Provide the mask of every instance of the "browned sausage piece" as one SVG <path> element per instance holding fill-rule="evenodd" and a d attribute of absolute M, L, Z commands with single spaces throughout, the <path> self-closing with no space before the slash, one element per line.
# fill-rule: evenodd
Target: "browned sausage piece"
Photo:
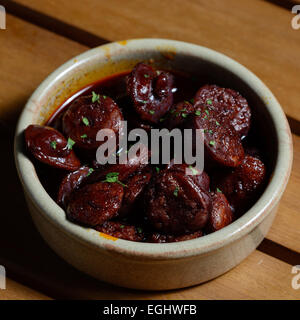
<path fill-rule="evenodd" d="M 204 171 L 201 173 L 194 167 L 193 166 L 189 166 L 186 164 L 175 164 L 173 159 L 167 167 L 167 169 L 168 169 L 172 171 L 179 171 L 185 174 L 188 174 L 194 181 L 200 187 L 206 191 L 209 191 L 210 181 L 210 179 L 208 175 Z"/>
<path fill-rule="evenodd" d="M 158 233 L 157 232 L 150 235 L 150 236 L 148 239 L 149 242 L 156 243 L 163 243 L 176 242 L 189 240 L 197 238 L 203 236 L 203 232 L 201 231 L 196 231 L 196 232 L 179 236 L 170 235 Z"/>
<path fill-rule="evenodd" d="M 127 78 L 127 91 L 133 102 L 135 109 L 140 116 L 142 120 L 148 121 L 154 123 L 158 123 L 161 118 L 165 115 L 172 105 L 173 101 L 173 95 L 172 91 L 173 83 L 173 75 L 163 71 L 157 72 L 150 66 L 143 63 L 138 63 Z"/>
<path fill-rule="evenodd" d="M 242 97 L 239 93 L 231 89 L 223 88 L 219 87 L 215 85 L 206 85 L 201 88 L 197 91 L 195 98 L 195 106 L 202 104 L 212 107 L 218 114 L 217 119 L 222 124 L 229 121 L 240 137 L 246 136 L 249 130 L 250 126 L 251 115 L 251 111 L 246 99 Z"/>
<path fill-rule="evenodd" d="M 123 120 L 123 116 L 117 104 L 109 97 L 101 95 L 96 96 L 86 96 L 80 97 L 74 101 L 65 113 L 62 120 L 63 128 L 63 132 L 73 140 L 76 141 L 76 147 L 91 150 L 96 150 L 104 141 L 96 141 L 96 137 L 99 130 L 104 129 L 111 129 L 117 136 L 123 129 L 121 121 Z"/>
<path fill-rule="evenodd" d="M 226 123 L 221 124 L 217 119 L 215 115 L 215 111 L 203 105 L 196 107 L 198 108 L 195 114 L 188 125 L 195 129 L 204 129 L 204 136 L 205 154 L 207 154 L 209 158 L 224 166 L 236 167 L 241 163 L 244 157 L 244 150 L 240 138 L 231 126 L 224 124 Z"/>
<path fill-rule="evenodd" d="M 220 189 L 224 193 L 230 204 L 238 214 L 239 214 L 249 206 L 253 201 L 253 200 L 260 191 L 264 183 L 266 172 L 265 166 L 262 161 L 254 157 L 247 155 L 240 166 L 227 172 L 215 173 L 214 181 L 214 185 Z"/>
<path fill-rule="evenodd" d="M 76 221 L 84 225 L 93 226 L 100 225 L 109 220 L 117 216 L 117 215 L 122 203 L 123 193 L 123 187 L 117 183 L 98 182 L 98 183 L 83 186 L 83 187 L 72 192 L 70 198 L 67 208 L 67 215 L 70 220 Z"/>
<path fill-rule="evenodd" d="M 109 235 L 118 238 L 131 241 L 135 241 L 139 242 L 144 240 L 144 234 L 141 228 L 130 225 L 126 225 L 120 222 L 110 221 L 106 221 L 103 225 L 97 226 L 94 228 L 98 231 Z"/>
<path fill-rule="evenodd" d="M 165 121 L 163 118 L 160 120 L 163 120 L 163 124 L 170 129 L 176 128 L 180 127 L 183 123 L 188 117 L 188 116 L 194 112 L 194 108 L 192 104 L 191 103 L 187 101 L 183 101 L 183 102 L 178 103 L 171 108 L 167 115 Z"/>
<path fill-rule="evenodd" d="M 77 189 L 82 183 L 85 179 L 86 177 L 90 175 L 93 169 L 92 169 L 87 166 L 82 166 L 82 167 L 75 171 L 70 173 L 67 175 L 65 177 L 62 181 L 60 185 L 58 193 L 57 202 L 61 207 L 66 208 L 67 205 L 69 201 L 69 198 L 73 190 Z"/>
<path fill-rule="evenodd" d="M 119 215 L 123 217 L 128 215 L 132 209 L 135 202 L 139 199 L 145 188 L 148 184 L 152 176 L 152 170 L 148 167 L 146 167 L 146 168 L 139 172 L 128 178 L 125 182 L 126 187 L 124 189 L 124 194 L 122 206 Z"/>
<path fill-rule="evenodd" d="M 25 139 L 28 150 L 32 153 L 35 158 L 42 162 L 54 167 L 71 171 L 77 170 L 80 166 L 80 162 L 72 149 L 73 142 L 69 143 L 61 133 L 54 129 L 50 127 L 37 125 L 31 125 L 26 128 L 25 133 Z"/>
<path fill-rule="evenodd" d="M 219 230 L 228 225 L 232 222 L 233 218 L 233 214 L 230 206 L 226 198 L 223 193 L 219 192 L 216 192 L 211 194 L 212 202 L 212 207 L 208 223 L 205 229 L 209 231 L 209 232 L 213 232 Z"/>
<path fill-rule="evenodd" d="M 196 184 L 193 179 L 181 172 L 168 170 L 164 170 L 157 174 L 145 195 L 145 205 L 147 205 L 147 216 L 150 222 L 156 230 L 172 234 L 181 234 L 194 232 L 203 228 L 207 222 L 211 204 L 209 194 Z"/>
<path fill-rule="evenodd" d="M 149 151 L 145 145 L 141 145 L 139 154 L 131 156 L 128 153 L 128 159 L 127 163 L 122 164 L 118 163 L 116 164 L 100 165 L 94 162 L 95 170 L 89 177 L 89 182 L 94 182 L 99 181 L 105 178 L 108 173 L 115 172 L 119 173 L 118 179 L 123 182 L 130 176 L 134 173 L 141 170 L 149 164 L 147 162 L 150 155 Z"/>

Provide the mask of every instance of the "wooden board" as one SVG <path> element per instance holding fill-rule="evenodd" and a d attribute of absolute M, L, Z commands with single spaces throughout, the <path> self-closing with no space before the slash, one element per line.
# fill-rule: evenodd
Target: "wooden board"
<path fill-rule="evenodd" d="M 294 146 L 295 152 L 292 176 L 281 203 L 278 214 L 267 238 L 281 246 L 285 254 L 277 254 L 278 259 L 257 250 L 240 265 L 223 276 L 200 286 L 168 292 L 143 292 L 118 288 L 99 282 L 73 269 L 53 253 L 43 241 L 32 224 L 15 170 L 12 151 L 12 138 L 16 120 L 28 97 L 45 76 L 71 57 L 89 48 L 56 33 L 64 34 L 59 30 L 55 30 L 56 34 L 8 14 L 7 19 L 8 29 L 0 33 L 0 126 L 1 134 L 0 139 L 3 152 L 0 161 L 3 181 L 10 181 L 1 190 L 2 200 L 2 218 L 0 226 L 0 263 L 6 266 L 10 273 L 10 277 L 18 283 L 10 285 L 10 291 L 1 296 L 8 300 L 9 296 L 19 298 L 33 298 L 33 293 L 17 284 L 20 282 L 41 292 L 53 298 L 130 299 L 216 299 L 222 298 L 250 299 L 295 299 L 299 298 L 299 292 L 291 288 L 291 265 L 282 261 L 290 261 L 288 248 L 294 251 L 295 262 L 300 256 L 300 223 L 299 214 L 300 200 L 299 196 L 300 178 L 300 138 L 294 134 Z M 183 7 L 175 0 L 168 17 L 166 2 L 160 1 L 159 18 L 155 14 L 156 0 L 145 3 L 144 12 L 138 17 L 133 14 L 135 1 L 126 2 L 126 7 L 115 0 L 108 2 L 87 0 L 86 5 L 88 10 L 105 12 L 104 19 L 107 23 L 96 21 L 93 13 L 89 19 L 82 18 L 82 25 L 77 23 L 73 12 L 87 14 L 80 1 L 72 1 L 73 5 L 67 12 L 70 1 L 64 1 L 55 15 L 50 10 L 52 1 L 44 0 L 44 7 L 38 7 L 38 2 L 31 0 L 23 3 L 67 22 L 78 24 L 78 28 L 85 28 L 84 32 L 91 32 L 111 40 L 126 38 L 136 35 L 170 37 L 204 44 L 220 50 L 237 59 L 245 59 L 249 66 L 257 60 L 257 70 L 261 72 L 261 78 L 270 81 L 269 85 L 276 95 L 280 94 L 289 95 L 285 109 L 288 115 L 297 119 L 294 114 L 298 109 L 296 98 L 300 97 L 295 74 L 290 71 L 294 68 L 298 73 L 298 67 L 293 50 L 298 48 L 298 34 L 287 33 L 287 38 L 278 36 L 286 31 L 282 27 L 287 19 L 285 10 L 269 4 L 249 4 L 249 10 L 241 10 L 242 5 L 238 4 L 232 10 L 232 16 L 226 15 L 230 6 L 226 9 L 221 1 L 205 2 L 188 0 L 191 6 Z M 244 20 L 250 24 L 254 21 L 251 15 L 256 7 L 262 8 L 262 16 L 270 21 L 274 9 L 279 27 L 275 27 L 273 36 L 268 36 L 264 45 L 257 38 L 252 44 L 230 38 L 226 30 L 234 30 Z M 238 37 L 246 36 L 250 39 L 260 27 L 271 30 L 266 22 L 258 20 L 258 24 L 251 28 L 247 25 L 237 32 Z M 266 54 L 276 45 L 270 40 L 282 39 L 283 46 L 282 57 L 277 57 L 273 54 L 268 61 Z M 177 25 L 175 17 L 179 18 L 179 10 L 186 15 L 192 14 L 193 21 L 184 21 L 179 20 Z M 214 24 L 204 28 L 212 14 L 216 14 L 217 20 Z M 168 18 L 158 28 L 157 24 L 162 16 Z M 287 70 L 284 80 L 278 76 L 281 70 Z M 224 42 L 221 37 L 221 21 L 224 25 Z M 238 10 L 246 14 L 244 18 L 239 17 Z M 113 18 L 117 26 L 112 25 L 108 17 Z M 281 61 L 279 66 L 273 65 L 277 58 Z M 279 90 L 279 79 L 285 91 Z M 218 4 L 217 10 L 211 10 L 211 6 Z M 140 18 L 153 17 L 151 22 Z M 245 6 L 250 1 L 240 1 Z M 264 50 L 259 54 L 260 44 Z M 291 50 L 291 59 L 286 57 Z M 196 19 L 195 11 L 201 19 Z M 288 47 L 288 40 L 293 43 Z"/>

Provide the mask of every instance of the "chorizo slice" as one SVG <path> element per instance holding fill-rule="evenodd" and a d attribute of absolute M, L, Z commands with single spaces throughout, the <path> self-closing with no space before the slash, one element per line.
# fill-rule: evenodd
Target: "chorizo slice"
<path fill-rule="evenodd" d="M 87 150 L 96 150 L 104 141 L 96 141 L 96 137 L 99 130 L 104 129 L 110 129 L 115 133 L 117 137 L 123 133 L 123 128 L 122 124 L 123 116 L 121 111 L 118 106 L 110 97 L 93 93 L 93 95 L 78 97 L 71 105 L 64 114 L 62 120 L 62 126 L 64 134 L 68 136 L 75 141 L 77 147 Z"/>
<path fill-rule="evenodd" d="M 186 121 L 190 114 L 193 114 L 194 110 L 194 108 L 192 104 L 191 103 L 187 101 L 183 101 L 178 103 L 171 108 L 166 117 L 166 119 L 161 118 L 160 120 L 163 120 L 163 124 L 165 125 L 170 129 L 177 128 L 179 127 Z"/>
<path fill-rule="evenodd" d="M 195 106 L 199 105 L 197 104 L 210 106 L 212 108 L 217 112 L 217 119 L 222 125 L 229 122 L 232 127 L 233 127 L 240 137 L 246 136 L 248 132 L 250 127 L 251 117 L 251 110 L 246 99 L 237 92 L 231 89 L 218 87 L 217 85 L 205 85 L 198 90 L 195 97 Z"/>
<path fill-rule="evenodd" d="M 168 164 L 167 169 L 168 169 L 172 171 L 178 171 L 189 175 L 197 185 L 206 191 L 209 191 L 210 183 L 210 179 L 206 172 L 202 171 L 200 174 L 199 170 L 192 166 L 188 166 L 187 164 L 175 164 L 173 160 Z"/>
<path fill-rule="evenodd" d="M 150 234 L 149 238 L 148 236 L 148 241 L 154 243 L 166 243 L 184 241 L 198 238 L 203 236 L 203 232 L 201 230 L 193 233 L 181 235 L 179 236 L 169 235 L 155 232 L 155 233 Z"/>
<path fill-rule="evenodd" d="M 73 172 L 72 172 L 65 176 L 60 185 L 57 198 L 57 202 L 61 207 L 66 208 L 67 205 L 69 201 L 70 196 L 73 190 L 74 190 L 81 186 L 81 185 L 85 179 L 85 178 L 89 176 L 93 170 L 94 169 L 87 167 L 89 166 L 82 166 L 77 170 Z"/>
<path fill-rule="evenodd" d="M 241 163 L 244 157 L 244 151 L 240 137 L 238 135 L 232 127 L 225 124 L 222 125 L 217 119 L 215 115 L 215 111 L 203 105 L 197 107 L 195 114 L 188 125 L 194 129 L 204 129 L 204 142 L 206 159 L 214 161 L 223 166 L 236 167 Z"/>
<path fill-rule="evenodd" d="M 52 128 L 47 126 L 33 125 L 29 125 L 25 131 L 25 139 L 26 145 L 28 149 L 33 155 L 36 159 L 50 166 L 66 170 L 71 171 L 77 170 L 80 166 L 80 160 L 76 156 L 72 148 L 74 141 L 70 140 L 67 141 L 65 137 L 58 131 Z"/>
<path fill-rule="evenodd" d="M 104 165 L 101 165 L 96 162 L 94 162 L 95 171 L 91 174 L 89 178 L 89 182 L 95 182 L 104 179 L 106 175 L 112 172 L 120 173 L 118 177 L 120 181 L 124 182 L 127 178 L 136 172 L 140 171 L 148 165 L 148 160 L 150 156 L 150 152 L 145 145 L 141 144 L 140 147 L 140 152 L 131 156 L 128 156 L 128 160 L 125 164 L 120 163 Z"/>
<path fill-rule="evenodd" d="M 180 234 L 191 233 L 200 230 L 206 225 L 211 204 L 209 194 L 195 183 L 193 179 L 183 173 L 178 171 L 165 170 L 158 173 L 145 194 L 145 203 L 147 206 L 147 216 L 149 221 L 156 230 L 172 234 Z"/>
<path fill-rule="evenodd" d="M 144 240 L 144 234 L 142 230 L 142 228 L 131 225 L 124 224 L 120 222 L 112 221 L 108 221 L 103 224 L 99 226 L 96 226 L 95 229 L 100 232 L 107 234 L 111 236 L 125 240 L 140 242 Z"/>
<path fill-rule="evenodd" d="M 117 183 L 97 182 L 99 183 L 90 184 L 86 185 L 79 189 L 77 189 L 71 193 L 66 212 L 69 219 L 87 226 L 93 226 L 100 225 L 109 220 L 117 216 L 122 203 L 123 195 L 123 187 Z"/>
<path fill-rule="evenodd" d="M 209 231 L 207 232 L 213 232 L 221 229 L 230 224 L 233 220 L 233 213 L 231 208 L 226 198 L 223 193 L 219 192 L 216 192 L 211 194 L 212 204 L 212 208 L 209 217 L 208 223 L 205 229 Z"/>
<path fill-rule="evenodd" d="M 170 72 L 159 71 L 157 72 L 150 66 L 144 63 L 140 63 L 136 65 L 127 79 L 127 91 L 134 105 L 136 112 L 140 115 L 141 119 L 153 123 L 158 123 L 161 118 L 166 114 L 172 105 L 173 101 L 173 76 Z"/>
<path fill-rule="evenodd" d="M 264 185 L 265 180 L 266 176 L 266 169 L 264 163 L 259 159 L 249 155 L 246 155 L 245 158 L 239 167 L 230 170 L 225 172 L 215 172 L 213 179 L 213 185 L 222 191 L 226 197 L 236 213 L 240 214 L 250 206 L 257 197 L 262 189 Z"/>
<path fill-rule="evenodd" d="M 124 194 L 122 206 L 120 211 L 119 216 L 122 217 L 129 215 L 133 207 L 136 202 L 141 196 L 146 187 L 150 181 L 152 176 L 152 170 L 148 167 L 146 167 L 146 168 L 139 172 L 128 178 L 125 182 L 126 187 L 124 189 Z"/>

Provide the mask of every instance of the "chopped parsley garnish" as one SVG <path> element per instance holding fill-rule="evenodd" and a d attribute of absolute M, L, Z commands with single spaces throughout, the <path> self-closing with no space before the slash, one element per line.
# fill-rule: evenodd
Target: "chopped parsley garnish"
<path fill-rule="evenodd" d="M 111 172 L 106 175 L 106 179 L 101 182 L 116 183 L 117 183 L 123 186 L 124 187 L 128 187 L 120 181 L 119 180 L 119 172 Z"/>
<path fill-rule="evenodd" d="M 201 111 L 200 110 L 196 110 L 195 113 L 195 115 L 200 116 L 201 115 Z"/>
<path fill-rule="evenodd" d="M 145 79 L 146 78 L 147 78 L 151 77 L 147 74 L 144 74 Z"/>
<path fill-rule="evenodd" d="M 213 146 L 215 145 L 215 141 L 213 140 L 212 140 L 208 143 Z"/>
<path fill-rule="evenodd" d="M 82 121 L 86 126 L 89 126 L 89 120 L 85 117 L 84 118 L 83 116 Z"/>
<path fill-rule="evenodd" d="M 219 126 L 220 126 L 220 124 L 217 120 L 216 122 L 216 125 Z"/>
<path fill-rule="evenodd" d="M 177 110 L 173 109 L 169 112 L 172 114 Z"/>
<path fill-rule="evenodd" d="M 177 198 L 179 189 L 180 188 L 176 187 L 173 193 L 175 197 L 176 196 Z"/>
<path fill-rule="evenodd" d="M 148 102 L 144 100 L 142 101 L 141 102 L 141 103 L 146 104 Z"/>
<path fill-rule="evenodd" d="M 95 170 L 93 168 L 89 168 L 89 170 L 87 176 L 88 176 Z"/>
<path fill-rule="evenodd" d="M 103 99 L 106 99 L 108 97 L 106 95 L 102 95 Z"/>
<path fill-rule="evenodd" d="M 195 101 L 195 100 L 193 97 L 190 101 L 193 105 Z"/>
<path fill-rule="evenodd" d="M 155 168 L 157 173 L 161 172 L 160 171 L 160 168 L 158 167 Z"/>
<path fill-rule="evenodd" d="M 84 135 L 81 135 L 82 140 L 83 139 L 87 138 L 87 134 L 82 134 Z"/>
<path fill-rule="evenodd" d="M 150 110 L 149 113 L 153 115 L 155 112 L 156 111 Z"/>
<path fill-rule="evenodd" d="M 213 130 L 212 131 L 211 129 L 207 131 L 211 134 L 213 134 Z"/>
<path fill-rule="evenodd" d="M 209 111 L 206 109 L 205 111 L 207 115 L 209 115 Z"/>
<path fill-rule="evenodd" d="M 207 119 L 207 115 L 206 114 L 203 118 L 203 119 Z"/>
<path fill-rule="evenodd" d="M 189 167 L 191 170 L 193 175 L 197 175 L 199 173 L 197 169 L 195 169 L 191 164 Z"/>
<path fill-rule="evenodd" d="M 99 94 L 96 94 L 93 90 L 92 95 L 92 102 L 95 103 L 95 102 L 99 102 L 100 96 Z"/>
<path fill-rule="evenodd" d="M 187 114 L 186 113 L 182 113 L 182 117 L 185 118 L 187 117 Z"/>
<path fill-rule="evenodd" d="M 222 192 L 218 187 L 217 190 L 216 188 L 217 192 L 222 193 Z"/>
<path fill-rule="evenodd" d="M 120 227 L 122 230 L 125 226 L 126 225 L 120 225 Z"/>
<path fill-rule="evenodd" d="M 55 151 L 57 143 L 56 141 L 51 141 L 50 145 L 52 149 L 54 149 Z"/>
<path fill-rule="evenodd" d="M 142 233 L 143 231 L 141 227 L 137 227 L 137 229 L 138 233 Z"/>
<path fill-rule="evenodd" d="M 162 122 L 166 119 L 164 118 L 160 118 L 160 120 L 158 121 Z"/>
<path fill-rule="evenodd" d="M 75 144 L 75 141 L 70 138 L 69 137 L 67 143 L 67 147 L 69 150 L 73 150 L 72 149 Z"/>
<path fill-rule="evenodd" d="M 210 105 L 212 105 L 212 100 L 211 99 L 207 99 L 206 103 Z"/>

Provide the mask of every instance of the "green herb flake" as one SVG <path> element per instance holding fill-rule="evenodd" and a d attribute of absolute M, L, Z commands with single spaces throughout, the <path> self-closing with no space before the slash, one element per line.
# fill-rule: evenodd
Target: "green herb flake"
<path fill-rule="evenodd" d="M 138 233 L 142 233 L 143 231 L 144 230 L 140 227 L 137 227 L 137 231 Z"/>
<path fill-rule="evenodd" d="M 106 95 L 102 95 L 103 99 L 106 99 L 108 97 Z"/>
<path fill-rule="evenodd" d="M 155 168 L 157 173 L 161 172 L 160 171 L 160 168 L 158 167 Z"/>
<path fill-rule="evenodd" d="M 195 113 L 196 116 L 200 116 L 201 114 L 200 110 L 196 110 Z"/>
<path fill-rule="evenodd" d="M 219 126 L 220 126 L 220 124 L 217 120 L 216 122 L 216 125 Z"/>
<path fill-rule="evenodd" d="M 75 144 L 75 141 L 70 138 L 69 137 L 67 143 L 67 147 L 69 150 L 73 150 L 72 149 Z"/>
<path fill-rule="evenodd" d="M 193 175 L 197 175 L 199 173 L 197 169 L 195 169 L 191 164 L 189 167 L 191 170 Z"/>
<path fill-rule="evenodd" d="M 209 114 L 209 112 L 206 108 L 205 112 L 208 116 Z"/>
<path fill-rule="evenodd" d="M 93 168 L 89 168 L 89 170 L 87 176 L 91 175 L 94 170 Z"/>
<path fill-rule="evenodd" d="M 164 118 L 160 118 L 160 120 L 158 121 L 162 122 L 166 119 Z"/>
<path fill-rule="evenodd" d="M 116 183 L 117 183 L 123 186 L 124 187 L 128 187 L 120 181 L 119 180 L 119 172 L 111 172 L 106 175 L 106 179 L 101 182 Z"/>
<path fill-rule="evenodd" d="M 203 118 L 203 119 L 207 119 L 207 115 L 206 114 Z"/>
<path fill-rule="evenodd" d="M 99 94 L 96 94 L 93 90 L 92 95 L 92 103 L 99 102 L 100 96 Z"/>
<path fill-rule="evenodd" d="M 213 146 L 215 145 L 215 141 L 212 140 L 208 143 Z"/>
<path fill-rule="evenodd" d="M 222 193 L 222 192 L 218 187 L 217 190 L 216 188 L 217 192 Z"/>
<path fill-rule="evenodd" d="M 149 113 L 153 115 L 155 112 L 156 111 L 150 110 Z"/>
<path fill-rule="evenodd" d="M 82 140 L 83 139 L 87 138 L 87 134 L 82 134 L 84 135 L 81 135 Z"/>
<path fill-rule="evenodd" d="M 213 134 L 213 130 L 212 131 L 211 129 L 207 131 L 211 134 Z"/>
<path fill-rule="evenodd" d="M 172 114 L 177 110 L 173 109 L 169 112 Z"/>
<path fill-rule="evenodd" d="M 146 78 L 147 78 L 151 77 L 147 74 L 144 74 L 145 79 Z"/>
<path fill-rule="evenodd" d="M 185 118 L 187 117 L 187 114 L 186 113 L 182 113 L 182 117 Z"/>
<path fill-rule="evenodd" d="M 120 225 L 120 227 L 122 230 L 125 226 L 126 225 Z"/>
<path fill-rule="evenodd" d="M 195 101 L 195 100 L 193 97 L 190 101 L 193 105 Z"/>
<path fill-rule="evenodd" d="M 141 103 L 146 104 L 147 102 L 148 101 L 145 100 L 141 101 Z"/>
<path fill-rule="evenodd" d="M 57 142 L 55 141 L 51 141 L 50 144 L 51 148 L 55 150 L 57 145 Z"/>
<path fill-rule="evenodd" d="M 84 125 L 89 126 L 89 122 L 88 118 L 84 117 L 83 116 L 82 121 L 84 124 Z"/>
<path fill-rule="evenodd" d="M 212 105 L 212 100 L 211 99 L 207 99 L 206 103 L 209 105 Z"/>
<path fill-rule="evenodd" d="M 176 187 L 173 193 L 175 197 L 176 196 L 177 198 L 179 189 L 180 188 Z"/>

